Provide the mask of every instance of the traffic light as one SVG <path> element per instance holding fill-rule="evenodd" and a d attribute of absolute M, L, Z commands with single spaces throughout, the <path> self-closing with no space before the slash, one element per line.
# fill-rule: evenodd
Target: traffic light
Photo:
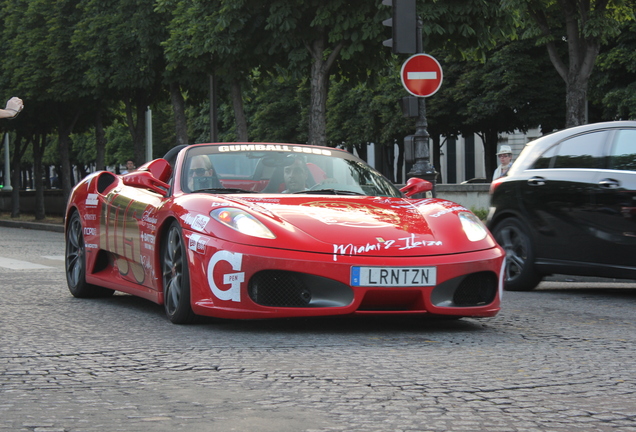
<path fill-rule="evenodd" d="M 417 52 L 417 29 L 416 6 L 416 0 L 383 0 L 382 5 L 392 6 L 392 18 L 383 21 L 383 25 L 392 27 L 392 38 L 383 42 L 384 45 L 392 48 L 393 53 L 405 53 L 412 54 Z"/>

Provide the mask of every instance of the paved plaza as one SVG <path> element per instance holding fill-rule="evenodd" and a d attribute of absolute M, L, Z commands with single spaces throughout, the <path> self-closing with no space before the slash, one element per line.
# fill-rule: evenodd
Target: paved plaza
<path fill-rule="evenodd" d="M 433 320 L 411 317 L 355 317 L 257 321 L 223 321 L 207 319 L 189 327 L 169 324 L 161 306 L 122 293 L 107 299 L 74 299 L 67 290 L 63 266 L 64 241 L 61 233 L 0 227 L 0 404 L 0 431 L 233 431 L 440 431 L 532 432 L 537 431 L 636 431 L 636 283 L 543 283 L 537 292 L 504 294 L 502 313 L 487 319 Z"/>

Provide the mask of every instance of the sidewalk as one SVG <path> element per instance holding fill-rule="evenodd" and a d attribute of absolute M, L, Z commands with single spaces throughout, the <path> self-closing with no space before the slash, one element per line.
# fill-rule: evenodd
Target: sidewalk
<path fill-rule="evenodd" d="M 19 228 L 47 231 L 63 233 L 64 231 L 64 227 L 63 223 L 47 223 L 26 221 L 16 220 L 12 220 L 0 219 L 0 226 L 6 227 Z"/>

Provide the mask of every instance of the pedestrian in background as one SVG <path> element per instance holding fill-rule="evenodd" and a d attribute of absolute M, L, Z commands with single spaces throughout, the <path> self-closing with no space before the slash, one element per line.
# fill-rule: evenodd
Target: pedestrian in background
<path fill-rule="evenodd" d="M 122 171 L 121 170 L 121 174 L 125 174 L 133 172 L 136 170 L 136 167 L 133 160 L 132 159 L 128 159 L 130 160 L 127 160 L 125 165 L 126 167 L 126 169 Z"/>
<path fill-rule="evenodd" d="M 4 109 L 0 109 L 0 118 L 15 118 L 20 112 L 24 106 L 23 102 L 20 98 L 16 97 L 12 97 L 12 98 L 8 100 Z"/>
<path fill-rule="evenodd" d="M 510 145 L 502 145 L 497 153 L 499 164 L 493 175 L 493 180 L 506 176 L 512 164 L 512 151 Z"/>

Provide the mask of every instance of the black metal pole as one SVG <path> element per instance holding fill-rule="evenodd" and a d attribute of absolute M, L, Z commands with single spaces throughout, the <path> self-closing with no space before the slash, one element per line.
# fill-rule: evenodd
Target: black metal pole
<path fill-rule="evenodd" d="M 429 134 L 427 130 L 428 125 L 426 115 L 426 106 L 424 97 L 418 97 L 418 117 L 416 123 L 416 131 L 414 137 L 415 152 L 414 150 L 415 162 L 407 176 L 409 177 L 418 177 L 430 181 L 433 185 L 432 195 L 436 197 L 435 188 L 437 173 L 430 161 L 429 140 Z M 422 31 L 423 23 L 420 17 L 417 23 L 417 53 L 423 53 L 423 48 Z"/>

